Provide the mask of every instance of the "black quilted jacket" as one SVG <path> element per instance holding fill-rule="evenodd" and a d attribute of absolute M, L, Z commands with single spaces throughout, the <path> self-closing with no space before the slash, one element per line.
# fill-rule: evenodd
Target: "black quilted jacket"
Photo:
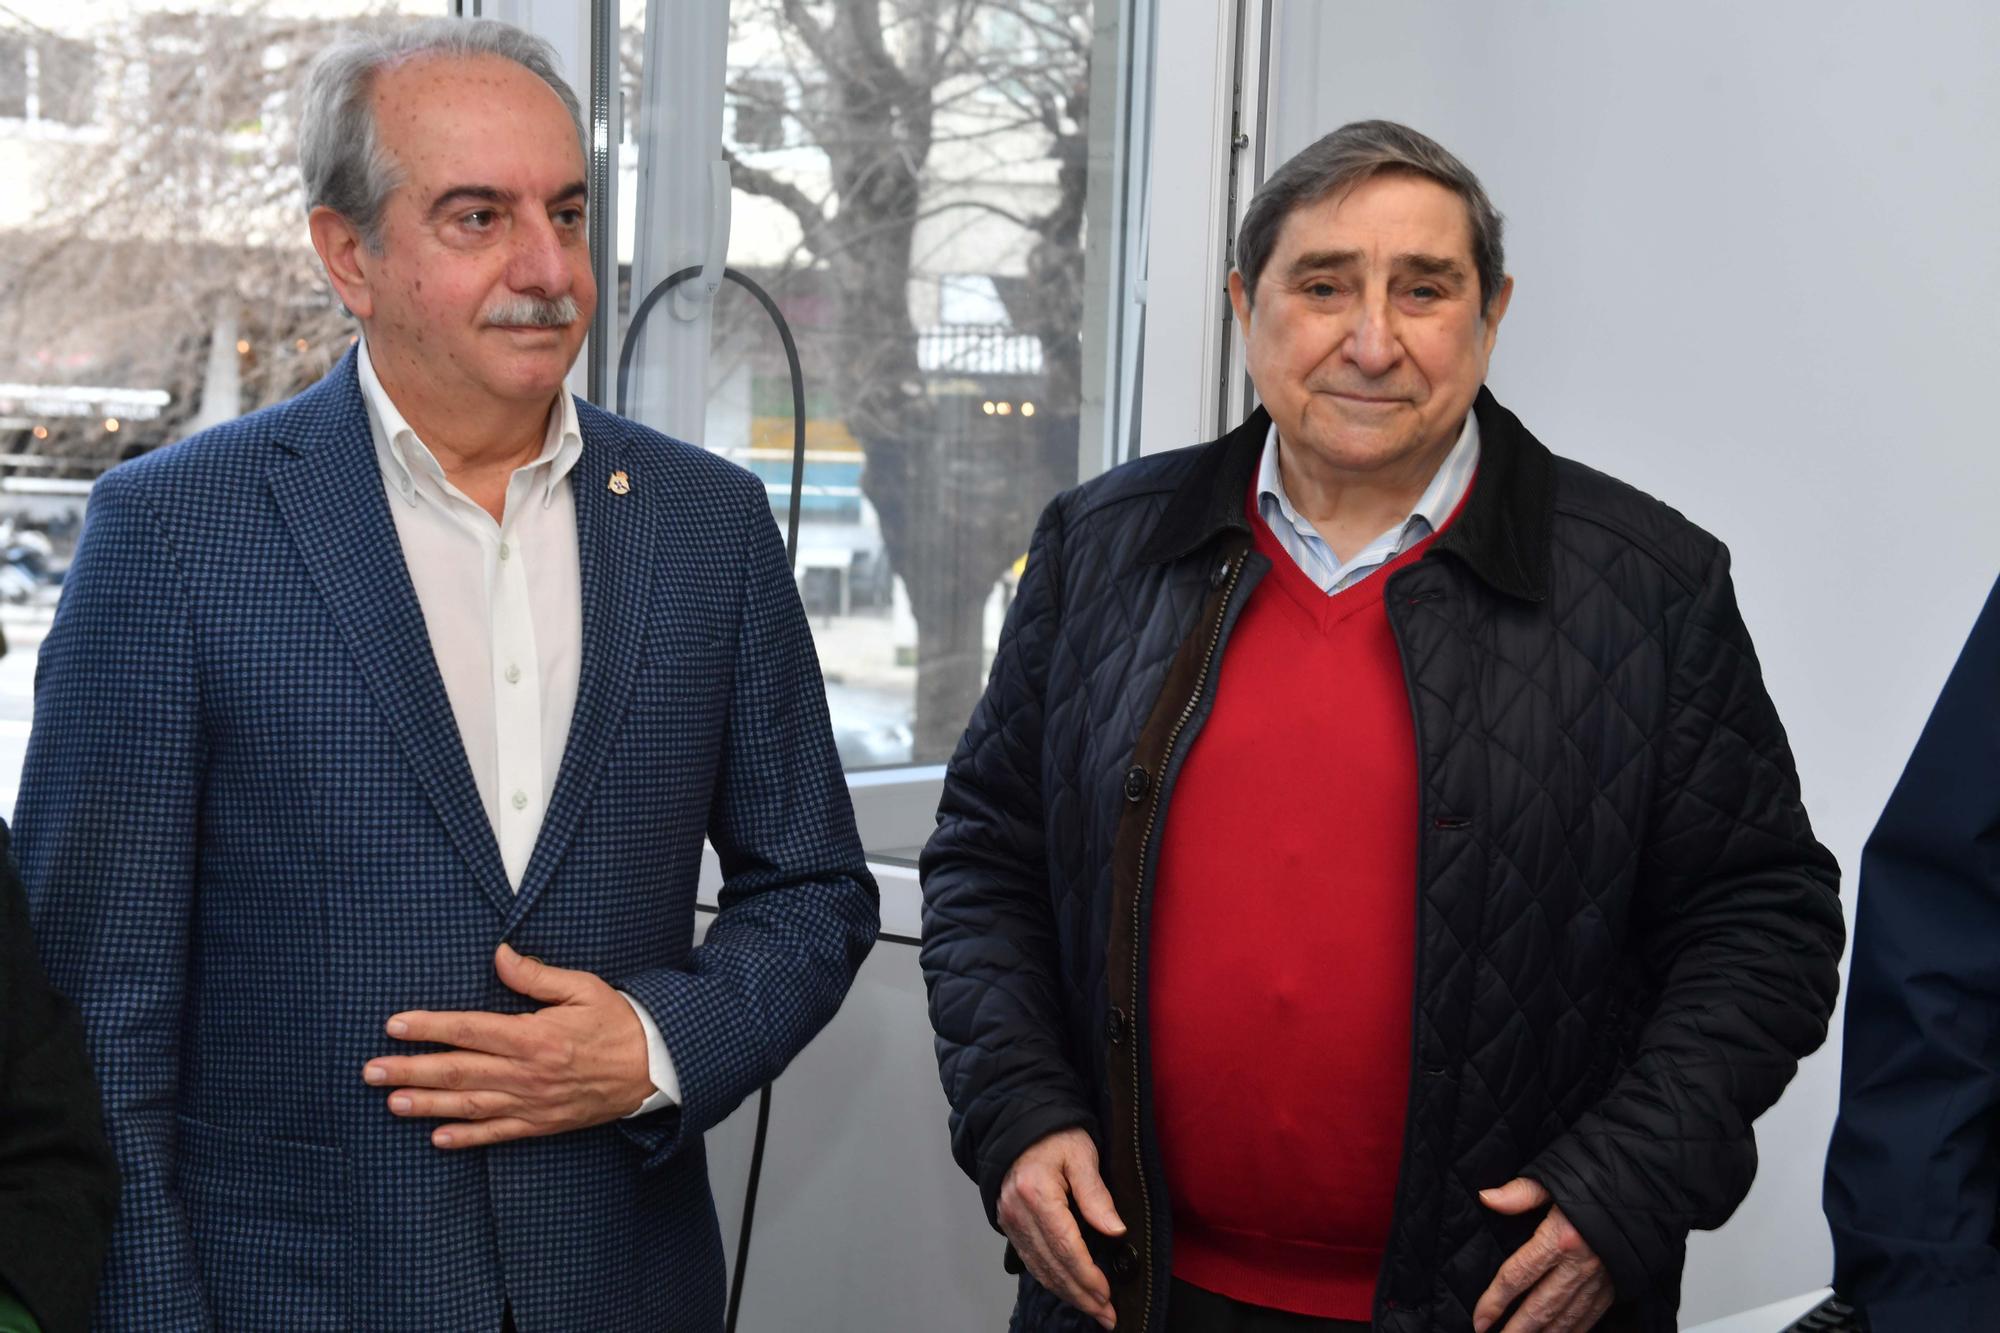
<path fill-rule="evenodd" d="M 1421 786 L 1412 1083 L 1397 1202 L 1373 1319 L 1378 1330 L 1459 1330 L 1499 1266 L 1538 1221 L 1493 1216 L 1475 1194 L 1523 1173 L 1542 1182 L 1609 1267 L 1620 1303 L 1600 1328 L 1673 1329 L 1687 1231 L 1721 1224 L 1747 1191 L 1756 1165 L 1751 1126 L 1826 1032 L 1843 935 L 1835 862 L 1811 833 L 1786 740 L 1735 604 L 1724 547 L 1663 504 L 1583 466 L 1554 457 L 1485 391 L 1479 396 L 1482 467 L 1459 520 L 1386 587 L 1414 712 Z M 1270 422 L 1261 411 L 1223 440 L 1127 465 L 1057 498 L 1042 517 L 988 686 L 949 768 L 937 830 L 925 850 L 923 960 L 956 1159 L 979 1184 L 990 1219 L 1006 1169 L 1038 1137 L 1074 1125 L 1092 1132 L 1128 1237 L 1090 1240 L 1111 1281 L 1121 1331 L 1162 1329 L 1173 1228 L 1149 1111 L 1146 939 L 1153 864 L 1180 762 L 1198 739 L 1233 622 L 1269 563 L 1251 548 L 1243 503 Z M 1024 1276 L 1014 1327 L 1082 1333 L 1095 1327 Z"/>

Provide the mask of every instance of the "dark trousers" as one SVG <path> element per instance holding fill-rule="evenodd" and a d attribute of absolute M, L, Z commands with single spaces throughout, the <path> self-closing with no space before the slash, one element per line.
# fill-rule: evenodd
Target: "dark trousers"
<path fill-rule="evenodd" d="M 1369 1333 L 1369 1323 L 1317 1317 L 1243 1303 L 1192 1285 L 1178 1279 L 1172 1279 L 1165 1333 Z"/>

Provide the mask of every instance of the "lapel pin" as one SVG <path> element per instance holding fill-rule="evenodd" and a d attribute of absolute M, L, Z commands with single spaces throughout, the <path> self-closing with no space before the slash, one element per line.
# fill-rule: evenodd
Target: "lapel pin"
<path fill-rule="evenodd" d="M 621 496 L 629 493 L 631 486 L 630 479 L 625 471 L 621 470 L 611 473 L 608 483 L 608 489 L 613 493 Z"/>

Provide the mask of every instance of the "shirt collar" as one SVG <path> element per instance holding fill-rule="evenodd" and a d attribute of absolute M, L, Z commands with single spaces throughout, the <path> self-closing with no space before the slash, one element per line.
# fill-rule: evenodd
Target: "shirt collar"
<path fill-rule="evenodd" d="M 429 448 L 415 434 L 386 391 L 373 368 L 366 339 L 362 337 L 357 348 L 357 376 L 367 410 L 378 462 L 389 490 L 412 506 L 417 503 L 417 475 L 421 473 L 439 484 L 446 484 L 444 471 Z M 545 506 L 553 500 L 557 487 L 579 460 L 582 444 L 574 400 L 566 383 L 559 390 L 557 411 L 551 414 L 542 452 L 521 470 L 545 467 L 541 498 Z"/>
<path fill-rule="evenodd" d="M 1475 414 L 1468 410 L 1459 437 L 1406 518 L 1398 527 L 1406 534 L 1413 523 L 1422 522 L 1425 534 L 1439 530 L 1461 502 L 1478 465 L 1481 439 Z M 1274 421 L 1267 434 L 1257 477 L 1258 506 L 1268 514 L 1267 498 L 1274 502 L 1286 522 L 1305 536 L 1317 535 L 1310 522 L 1293 505 L 1283 485 L 1278 429 Z"/>

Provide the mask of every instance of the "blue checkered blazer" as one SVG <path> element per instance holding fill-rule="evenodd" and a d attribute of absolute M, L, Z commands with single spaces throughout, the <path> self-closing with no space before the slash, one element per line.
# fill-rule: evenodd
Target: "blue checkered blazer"
<path fill-rule="evenodd" d="M 547 817 L 518 894 L 511 890 L 463 750 L 394 531 L 351 356 L 306 394 L 116 469 L 100 481 L 38 672 L 35 719 L 17 812 L 16 843 L 48 972 L 82 1008 L 125 1188 L 98 1318 L 107 1329 L 494 1330 L 508 1301 L 523 1332 L 720 1329 L 725 1266 L 699 1136 L 790 1060 L 835 1011 L 878 925 L 809 635 L 761 483 L 715 457 L 579 403 L 584 452 L 574 473 L 584 635 L 579 700 Z M 450 1154 L 428 1144 L 433 1122 L 400 1121 L 359 1077 L 364 1061 L 397 1050 L 382 1022 L 404 1008 L 518 1011 L 533 1003 L 499 985 L 490 958 L 499 940 L 556 965 L 592 971 L 647 1005 L 674 1056 L 682 1106 L 581 1132 Z M 691 947 L 697 868 L 706 834 L 728 877 L 707 942 Z M 606 489 L 622 469 L 630 494 Z"/>

